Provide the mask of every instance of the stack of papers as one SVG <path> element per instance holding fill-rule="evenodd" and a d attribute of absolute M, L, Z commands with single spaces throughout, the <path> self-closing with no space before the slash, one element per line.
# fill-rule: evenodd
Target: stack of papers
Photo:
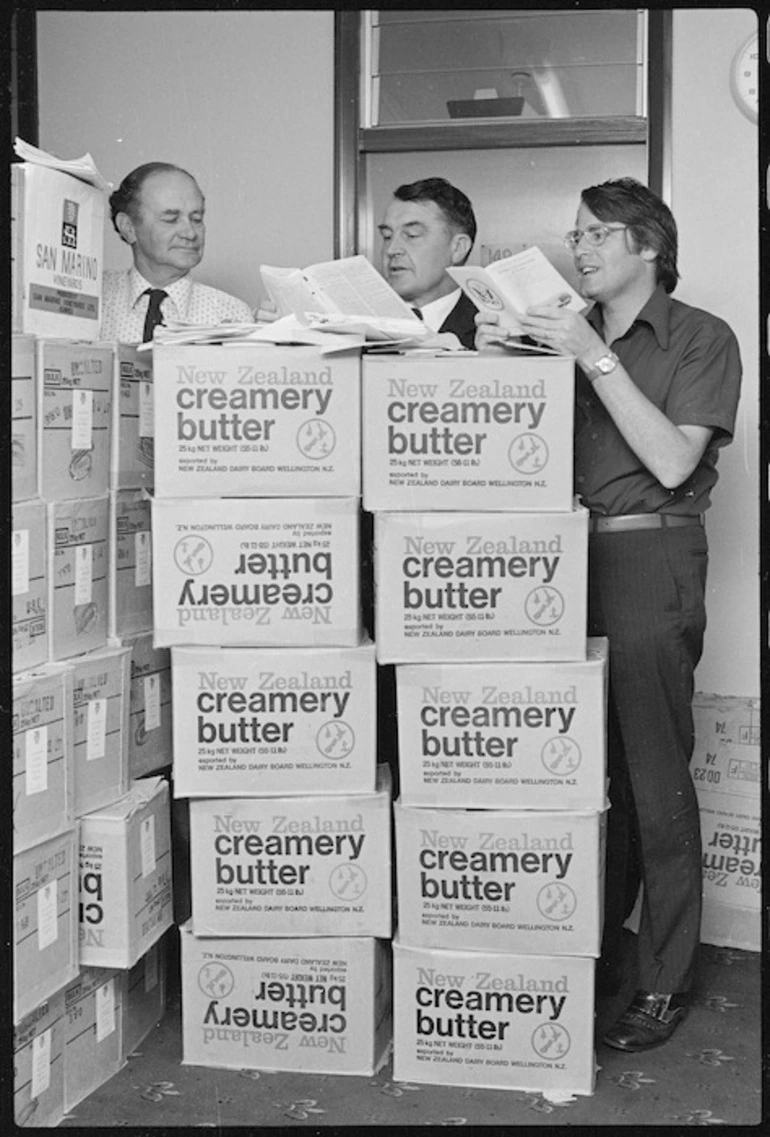
<path fill-rule="evenodd" d="M 111 186 L 98 171 L 91 155 L 87 153 L 80 158 L 67 160 L 56 157 L 16 137 L 14 147 L 15 153 L 22 161 L 42 166 L 69 174 L 103 191 L 111 190 Z"/>

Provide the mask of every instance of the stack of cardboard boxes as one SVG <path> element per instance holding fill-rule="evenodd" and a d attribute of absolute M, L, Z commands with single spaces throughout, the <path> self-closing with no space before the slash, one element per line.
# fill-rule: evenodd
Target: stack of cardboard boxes
<path fill-rule="evenodd" d="M 174 794 L 189 799 L 191 918 L 181 930 L 184 1062 L 212 1066 L 361 1074 L 375 1071 L 389 1047 L 391 898 L 390 849 L 391 792 L 386 769 L 376 770 L 375 649 L 362 638 L 359 568 L 360 478 L 360 354 L 352 351 L 324 356 L 312 348 L 266 348 L 226 342 L 212 345 L 156 345 L 154 351 L 156 436 L 159 440 L 153 508 L 156 645 L 171 646 L 174 720 Z"/>
<path fill-rule="evenodd" d="M 148 523 L 132 513 L 134 551 L 146 562 L 146 582 L 136 570 L 118 585 L 125 554 L 120 543 L 126 524 L 115 475 L 120 466 L 120 432 L 114 423 L 118 346 L 98 342 L 104 212 L 104 191 L 61 172 L 22 162 L 13 168 L 13 486 L 12 585 L 14 697 L 13 748 L 15 932 L 14 941 L 14 1016 L 16 1039 L 15 1117 L 20 1125 L 52 1125 L 116 1070 L 164 1010 L 162 963 L 156 944 L 171 921 L 168 788 L 160 778 L 134 787 L 128 763 L 131 644 L 120 642 L 122 634 L 150 627 Z M 131 968 L 143 971 L 143 990 L 129 989 Z"/>
<path fill-rule="evenodd" d="M 605 772 L 606 642 L 586 640 L 587 515 L 573 504 L 572 461 L 573 360 L 530 354 L 512 360 L 479 356 L 366 358 L 364 365 L 364 508 L 375 512 L 376 657 L 396 670 L 400 791 L 395 807 L 398 933 L 394 947 L 394 1076 L 421 1082 L 591 1094 L 593 1090 L 593 975 L 600 944 Z"/>

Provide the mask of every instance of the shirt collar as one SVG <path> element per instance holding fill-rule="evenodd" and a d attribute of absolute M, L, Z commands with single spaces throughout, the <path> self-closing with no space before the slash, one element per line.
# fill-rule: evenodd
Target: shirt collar
<path fill-rule="evenodd" d="M 173 301 L 178 311 L 185 312 L 192 289 L 193 283 L 188 274 L 164 289 Z M 156 287 L 149 283 L 133 265 L 128 271 L 130 308 L 133 308 L 147 289 Z"/>
<path fill-rule="evenodd" d="M 666 350 L 669 346 L 672 299 L 660 283 L 637 315 L 631 326 L 639 322 L 645 322 L 651 327 L 662 350 Z M 589 313 L 587 318 L 594 328 L 601 333 L 602 322 L 600 305 L 596 304 Z"/>

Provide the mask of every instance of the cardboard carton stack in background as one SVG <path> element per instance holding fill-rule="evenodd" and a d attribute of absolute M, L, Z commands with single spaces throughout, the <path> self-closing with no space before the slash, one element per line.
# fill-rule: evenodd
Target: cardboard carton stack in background
<path fill-rule="evenodd" d="M 375 512 L 375 619 L 378 662 L 395 667 L 400 793 L 395 809 L 398 933 L 394 946 L 394 1076 L 412 1081 L 589 1094 L 593 1092 L 593 976 L 600 945 L 605 781 L 606 641 L 586 641 L 587 514 L 572 503 L 573 360 L 535 355 L 504 359 L 466 354 L 434 359 L 406 355 L 364 360 L 364 507 Z"/>
<path fill-rule="evenodd" d="M 360 356 L 356 350 L 325 356 L 312 348 L 279 348 L 229 342 L 191 346 L 154 344 L 155 434 L 159 437 L 153 505 L 154 645 L 171 650 L 175 799 L 189 803 L 190 911 L 181 932 L 183 1059 L 187 1064 L 372 1074 L 387 1055 L 390 1034 L 391 865 L 390 858 L 391 791 L 386 769 L 377 770 L 375 648 L 362 634 L 359 558 L 360 492 Z"/>

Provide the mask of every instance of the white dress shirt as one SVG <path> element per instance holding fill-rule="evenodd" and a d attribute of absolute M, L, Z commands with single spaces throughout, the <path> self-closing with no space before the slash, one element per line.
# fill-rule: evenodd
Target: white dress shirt
<path fill-rule="evenodd" d="M 437 332 L 460 298 L 461 289 L 457 288 L 448 294 L 426 304 L 420 308 L 423 320 L 430 329 Z"/>
<path fill-rule="evenodd" d="M 133 266 L 126 270 L 104 272 L 103 279 L 102 310 L 100 339 L 141 344 L 149 297 L 144 294 L 146 289 L 154 287 Z M 162 302 L 161 310 L 166 321 L 172 320 L 202 326 L 217 325 L 224 322 L 255 322 L 253 312 L 245 302 L 220 290 L 193 281 L 188 275 L 165 288 L 168 295 Z"/>

